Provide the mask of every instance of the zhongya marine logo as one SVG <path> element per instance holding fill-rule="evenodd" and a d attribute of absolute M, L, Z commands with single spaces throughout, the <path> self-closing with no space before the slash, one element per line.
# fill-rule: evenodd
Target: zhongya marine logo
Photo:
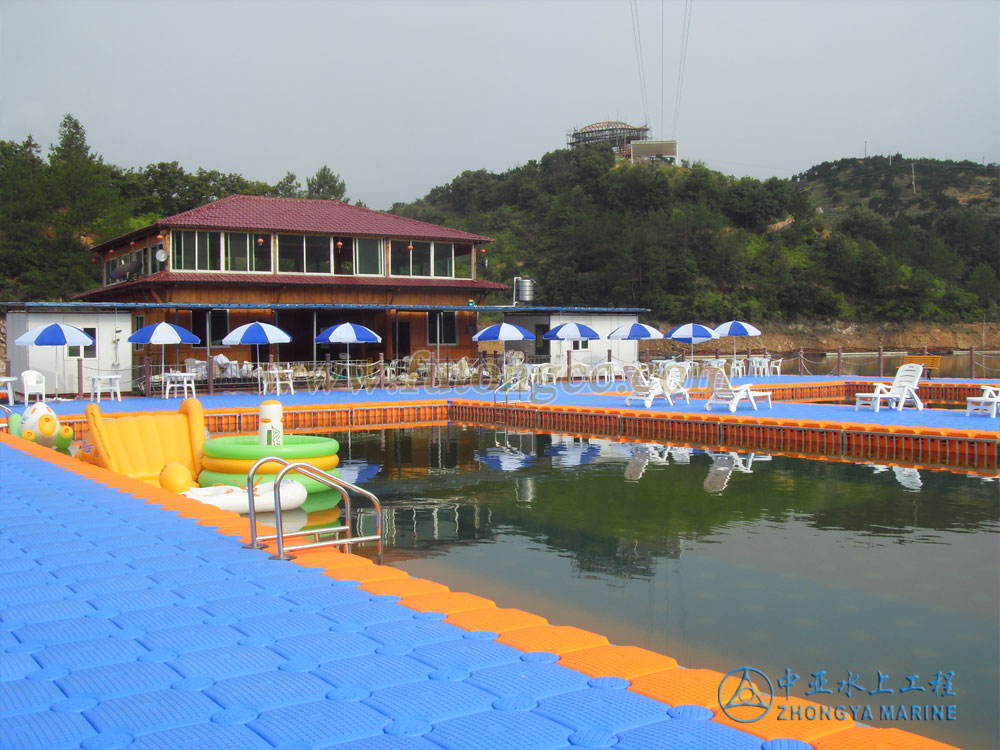
<path fill-rule="evenodd" d="M 772 705 L 774 697 L 772 684 L 767 675 L 759 670 L 748 666 L 744 666 L 732 670 L 723 677 L 718 689 L 719 704 L 723 712 L 732 720 L 743 723 L 755 722 L 767 715 Z"/>

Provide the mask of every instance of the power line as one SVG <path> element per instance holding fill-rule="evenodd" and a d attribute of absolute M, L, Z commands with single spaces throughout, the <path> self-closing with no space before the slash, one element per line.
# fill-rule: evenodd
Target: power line
<path fill-rule="evenodd" d="M 690 31 L 693 0 L 685 0 L 684 18 L 682 24 L 682 36 L 678 75 L 675 99 L 675 109 L 672 133 L 672 137 L 676 140 L 678 127 L 683 84 Z"/>
<path fill-rule="evenodd" d="M 630 0 L 630 10 L 637 61 L 638 74 L 644 117 L 644 124 L 648 125 L 649 121 L 648 108 L 647 90 L 645 78 L 638 12 L 637 0 Z"/>

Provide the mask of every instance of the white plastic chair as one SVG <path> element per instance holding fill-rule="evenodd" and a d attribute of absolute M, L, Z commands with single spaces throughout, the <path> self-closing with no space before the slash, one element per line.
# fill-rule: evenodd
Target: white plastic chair
<path fill-rule="evenodd" d="M 973 414 L 981 414 L 996 418 L 998 414 L 998 405 L 1000 405 L 1000 387 L 986 386 L 982 386 L 982 391 L 981 395 L 972 397 L 967 397 L 967 405 L 966 416 Z"/>
<path fill-rule="evenodd" d="M 45 401 L 45 377 L 40 372 L 32 370 L 26 370 L 21 373 L 21 377 L 26 406 L 29 403 L 30 395 L 35 394 L 38 401 Z"/>
<path fill-rule="evenodd" d="M 689 390 L 685 386 L 687 371 L 684 367 L 678 364 L 672 364 L 667 367 L 663 377 L 659 378 L 664 397 L 671 406 L 674 404 L 673 399 L 674 396 L 683 397 L 687 403 L 690 403 L 690 395 Z"/>
<path fill-rule="evenodd" d="M 711 412 L 713 404 L 726 404 L 731 412 L 735 412 L 740 400 L 748 400 L 753 409 L 757 410 L 757 399 L 767 400 L 768 408 L 772 408 L 771 392 L 765 391 L 755 391 L 747 384 L 736 387 L 732 385 L 724 370 L 718 368 L 711 367 L 705 369 L 704 376 L 712 393 L 706 403 L 706 410 Z"/>
<path fill-rule="evenodd" d="M 730 365 L 730 378 L 740 377 L 744 377 L 746 373 L 745 361 L 734 359 Z"/>
<path fill-rule="evenodd" d="M 769 374 L 776 375 L 781 375 L 781 370 L 783 359 L 778 358 L 780 359 L 772 360 L 768 363 Z"/>
<path fill-rule="evenodd" d="M 888 387 L 883 383 L 877 383 L 873 392 L 856 394 L 855 411 L 862 406 L 870 407 L 877 413 L 883 400 L 889 408 L 902 411 L 907 401 L 911 401 L 918 410 L 923 410 L 923 404 L 917 394 L 917 389 L 923 368 L 922 364 L 905 364 L 898 369 L 893 381 Z"/>
<path fill-rule="evenodd" d="M 659 378 L 648 379 L 640 369 L 633 366 L 625 366 L 625 376 L 629 380 L 631 391 L 625 402 L 626 406 L 631 405 L 633 399 L 642 399 L 646 408 L 650 408 L 654 399 L 658 395 L 664 395 L 662 386 Z"/>

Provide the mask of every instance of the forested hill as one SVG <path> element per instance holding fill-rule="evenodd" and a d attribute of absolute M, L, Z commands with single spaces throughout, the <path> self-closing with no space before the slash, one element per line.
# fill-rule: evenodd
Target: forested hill
<path fill-rule="evenodd" d="M 1000 200 L 997 166 L 908 158 L 899 155 L 824 163 L 788 180 L 729 177 L 702 166 L 657 169 L 616 163 L 609 149 L 596 147 L 574 151 L 560 150 L 501 174 L 470 170 L 412 204 L 396 204 L 395 213 L 493 236 L 497 241 L 487 249 L 488 267 L 479 272 L 492 279 L 509 283 L 515 275 L 536 278 L 536 300 L 541 304 L 591 304 L 650 307 L 656 319 L 669 321 L 742 319 L 759 320 L 956 320 L 995 319 L 1000 311 Z"/>
<path fill-rule="evenodd" d="M 824 163 L 790 179 L 732 178 L 700 165 L 656 169 L 616 163 L 609 148 L 594 147 L 574 151 L 559 150 L 501 174 L 469 170 L 414 203 L 394 205 L 397 213 L 494 237 L 479 273 L 509 284 L 515 276 L 535 277 L 539 304 L 649 307 L 659 321 L 748 319 L 753 320 L 955 321 L 1000 318 L 1000 198 L 997 166 L 905 158 L 899 155 Z M 188 173 L 175 162 L 163 162 L 136 169 L 106 164 L 87 142 L 83 125 L 67 114 L 46 156 L 30 135 L 22 141 L 0 141 L 0 301 L 65 299 L 96 284 L 99 270 L 87 250 L 90 245 L 233 193 L 347 199 L 344 180 L 324 165 L 302 187 L 292 172 L 274 185 L 209 169 Z"/>

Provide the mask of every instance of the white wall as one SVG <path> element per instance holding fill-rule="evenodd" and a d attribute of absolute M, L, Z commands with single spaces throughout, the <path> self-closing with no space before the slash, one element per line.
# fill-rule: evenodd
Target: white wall
<path fill-rule="evenodd" d="M 636 314 L 606 314 L 596 313 L 584 314 L 567 312 L 529 314 L 505 313 L 505 320 L 523 327 L 534 333 L 536 324 L 543 325 L 548 330 L 562 323 L 574 322 L 590 326 L 602 337 L 598 340 L 590 341 L 587 349 L 573 349 L 573 342 L 550 341 L 550 354 L 549 361 L 554 364 L 565 365 L 567 360 L 567 351 L 572 351 L 572 361 L 590 365 L 607 361 L 610 349 L 612 361 L 628 363 L 634 362 L 638 356 L 638 341 L 607 340 L 608 334 L 622 325 L 639 322 Z M 526 352 L 526 356 L 532 356 L 535 349 L 533 340 L 526 342 L 507 342 L 507 350 L 521 350 Z"/>
<path fill-rule="evenodd" d="M 81 312 L 77 313 L 23 312 L 7 312 L 7 357 L 11 364 L 11 375 L 19 379 L 14 383 L 17 394 L 24 395 L 19 373 L 27 369 L 39 371 L 45 376 L 47 394 L 55 394 L 57 374 L 59 393 L 74 394 L 81 391 L 89 395 L 92 375 L 119 374 L 122 393 L 132 390 L 132 345 L 126 340 L 132 331 L 130 312 Z M 83 385 L 79 387 L 79 360 L 67 357 L 66 346 L 18 346 L 13 342 L 25 332 L 51 323 L 63 323 L 84 329 L 96 328 L 96 356 L 83 359 Z"/>

